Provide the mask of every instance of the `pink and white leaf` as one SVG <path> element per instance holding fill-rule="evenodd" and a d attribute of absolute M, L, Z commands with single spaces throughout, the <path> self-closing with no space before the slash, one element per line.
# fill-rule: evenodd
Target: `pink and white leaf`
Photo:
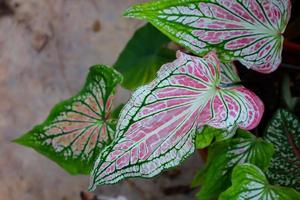
<path fill-rule="evenodd" d="M 194 152 L 195 147 L 194 142 L 196 129 L 206 124 L 220 128 L 230 128 L 237 126 L 246 129 L 254 128 L 260 121 L 263 111 L 263 104 L 257 96 L 242 86 L 233 86 L 222 88 L 220 69 L 221 63 L 214 52 L 210 53 L 203 58 L 200 58 L 177 52 L 177 58 L 174 62 L 166 64 L 159 71 L 156 79 L 148 85 L 142 87 L 137 90 L 121 112 L 119 121 L 117 127 L 115 139 L 112 144 L 103 151 L 95 164 L 92 174 L 91 189 L 94 189 L 97 184 L 112 184 L 129 177 L 152 177 L 164 170 L 178 165 L 190 155 Z"/>
<path fill-rule="evenodd" d="M 283 41 L 283 33 L 290 17 L 291 9 L 291 5 L 290 0 L 197 0 L 161 0 L 159 1 L 153 1 L 139 5 L 134 6 L 124 14 L 128 16 L 147 20 L 176 42 L 189 49 L 198 55 L 202 56 L 212 50 L 216 50 L 220 58 L 224 62 L 238 60 L 247 67 L 262 73 L 269 73 L 277 69 L 281 61 L 281 56 Z"/>

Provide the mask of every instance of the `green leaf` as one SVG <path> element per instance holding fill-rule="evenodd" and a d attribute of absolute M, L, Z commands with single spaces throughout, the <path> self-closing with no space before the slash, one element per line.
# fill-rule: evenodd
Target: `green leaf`
<path fill-rule="evenodd" d="M 234 138 L 215 143 L 209 149 L 208 157 L 208 161 L 202 173 L 203 175 L 202 180 L 203 178 L 202 186 L 200 191 L 197 195 L 197 200 L 203 200 L 210 199 L 216 197 L 227 188 L 230 186 L 230 177 L 232 170 L 234 166 L 240 163 L 252 163 L 257 165 L 261 168 L 265 170 L 270 162 L 271 157 L 273 153 L 273 149 L 272 145 L 265 141 L 260 138 L 256 138 L 255 136 L 248 132 L 239 129 L 237 132 L 237 136 Z"/>
<path fill-rule="evenodd" d="M 212 126 L 204 126 L 202 130 L 200 132 L 198 129 L 197 133 L 198 132 L 196 136 L 195 144 L 197 149 L 201 149 L 205 148 L 211 144 L 214 138 L 216 133 L 215 132 L 219 133 L 219 129 L 211 127 Z"/>
<path fill-rule="evenodd" d="M 127 44 L 125 48 L 120 55 L 116 63 L 114 64 L 114 68 L 120 72 L 124 76 L 124 80 L 122 84 L 125 88 L 130 89 L 136 89 L 137 87 L 148 83 L 155 78 L 157 72 L 161 65 L 167 62 L 171 61 L 175 59 L 175 52 L 165 47 L 170 41 L 170 39 L 157 30 L 157 29 L 150 24 L 146 24 L 146 25 L 136 31 L 134 35 L 131 39 Z"/>
<path fill-rule="evenodd" d="M 300 122 L 298 118 L 294 115 L 286 110 L 278 110 L 274 116 L 271 120 L 269 124 L 264 137 L 268 141 L 274 145 L 275 153 L 271 161 L 269 169 L 266 173 L 269 179 L 273 183 L 278 184 L 283 186 L 292 187 L 299 191 L 300 191 Z"/>
<path fill-rule="evenodd" d="M 217 52 L 222 62 L 226 63 L 233 60 L 238 60 L 248 68 L 264 73 L 269 73 L 277 69 L 281 61 L 281 55 L 283 44 L 283 33 L 290 17 L 291 9 L 291 5 L 290 1 L 284 0 L 249 0 L 245 1 L 237 0 L 224 0 L 220 1 L 212 0 L 156 0 L 133 6 L 125 12 L 125 16 L 146 20 L 151 23 L 175 42 L 187 48 L 197 55 L 202 56 L 213 50 Z"/>
<path fill-rule="evenodd" d="M 91 170 L 96 158 L 101 150 L 111 142 L 114 136 L 116 120 L 110 118 L 110 111 L 112 103 L 113 95 L 116 85 L 121 82 L 122 78 L 120 74 L 114 70 L 104 65 L 98 65 L 90 68 L 90 72 L 87 78 L 85 85 L 79 93 L 73 97 L 58 104 L 53 108 L 48 117 L 44 122 L 36 126 L 30 131 L 13 142 L 32 148 L 51 159 L 71 174 L 77 174 L 79 173 L 88 174 Z"/>
<path fill-rule="evenodd" d="M 200 130 L 198 130 L 198 132 L 196 136 L 195 144 L 197 149 L 202 149 L 207 147 L 211 144 L 214 139 L 216 139 L 216 141 L 221 141 L 227 139 L 231 137 L 235 134 L 235 129 L 231 131 L 227 131 L 229 130 L 215 128 L 207 125 L 206 125 Z"/>
<path fill-rule="evenodd" d="M 219 196 L 219 200 L 248 200 L 252 199 L 267 200 L 293 200 L 300 199 L 300 194 L 294 189 L 277 186 L 273 186 L 269 184 L 267 179 L 264 173 L 259 168 L 254 165 L 248 163 L 246 164 L 239 165 L 234 168 L 232 175 L 232 186 Z"/>

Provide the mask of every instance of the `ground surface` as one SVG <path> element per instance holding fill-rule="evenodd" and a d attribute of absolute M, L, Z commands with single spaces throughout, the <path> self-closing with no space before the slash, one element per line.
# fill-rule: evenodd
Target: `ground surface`
<path fill-rule="evenodd" d="M 88 71 L 88 67 L 96 63 L 113 64 L 122 49 L 136 28 L 140 26 L 142 22 L 124 18 L 120 15 L 129 5 L 142 1 L 134 0 L 15 0 L 7 1 L 11 9 L 0 0 L 0 135 L 0 199 L 19 200 L 78 200 L 80 191 L 84 191 L 88 186 L 88 177 L 83 176 L 73 177 L 67 174 L 51 161 L 29 149 L 10 143 L 12 139 L 31 129 L 33 125 L 43 121 L 51 107 L 61 100 L 69 97 L 78 91 L 82 84 Z M 142 199 L 193 199 L 193 191 L 189 190 L 188 185 L 196 169 L 201 163 L 199 157 L 195 156 L 187 161 L 183 167 L 172 171 L 152 180 L 138 180 L 113 186 L 98 188 L 96 194 L 112 197 L 123 196 L 129 200 Z M 123 90 L 117 101 L 126 101 L 129 95 Z"/>

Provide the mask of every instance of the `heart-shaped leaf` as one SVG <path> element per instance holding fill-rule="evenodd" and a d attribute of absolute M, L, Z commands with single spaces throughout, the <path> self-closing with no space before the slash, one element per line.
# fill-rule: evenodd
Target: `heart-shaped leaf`
<path fill-rule="evenodd" d="M 265 139 L 273 144 L 275 149 L 275 153 L 270 165 L 269 169 L 266 173 L 271 182 L 284 186 L 292 187 L 300 191 L 300 122 L 298 118 L 291 113 L 285 110 L 278 110 L 270 122 L 265 134 Z"/>
<path fill-rule="evenodd" d="M 161 65 L 167 62 L 169 62 L 175 59 L 175 51 L 166 48 L 166 46 L 171 40 L 159 31 L 149 23 L 137 30 L 120 55 L 118 59 L 114 65 L 114 68 L 119 71 L 123 75 L 124 79 L 121 85 L 128 89 L 135 89 L 140 86 L 150 82 L 154 79 L 157 72 Z"/>
<path fill-rule="evenodd" d="M 220 195 L 219 200 L 248 200 L 252 199 L 267 200 L 293 200 L 300 199 L 300 194 L 296 191 L 294 189 L 277 186 L 270 185 L 265 175 L 259 168 L 254 165 L 248 163 L 246 164 L 239 165 L 234 168 L 232 175 L 232 185 L 230 188 Z"/>
<path fill-rule="evenodd" d="M 283 33 L 288 22 L 290 15 L 291 5 L 289 0 L 247 0 L 243 1 L 239 0 L 161 0 L 159 1 L 152 1 L 141 5 L 137 5 L 128 10 L 125 14 L 127 16 L 145 19 L 151 23 L 173 40 L 201 56 L 212 50 L 216 50 L 222 61 L 226 62 L 234 60 L 238 60 L 247 67 L 263 73 L 268 73 L 273 71 L 278 67 L 281 62 L 281 56 L 283 41 Z"/>
<path fill-rule="evenodd" d="M 199 193 L 197 193 L 197 200 L 208 200 L 214 197 L 216 197 L 222 192 L 230 186 L 230 175 L 234 166 L 240 163 L 251 163 L 256 165 L 265 170 L 268 166 L 271 158 L 273 154 L 273 148 L 271 144 L 265 141 L 260 138 L 257 138 L 249 132 L 239 129 L 237 132 L 237 137 L 213 144 L 209 149 L 208 154 L 208 160 L 198 179 L 201 180 L 201 189 Z"/>
<path fill-rule="evenodd" d="M 84 173 L 85 174 L 89 173 L 99 153 L 106 146 L 112 141 L 115 132 L 116 120 L 109 117 L 111 108 L 113 95 L 116 86 L 122 79 L 121 75 L 111 68 L 101 65 L 101 66 L 92 66 L 84 87 L 78 94 L 71 98 L 58 104 L 53 108 L 48 117 L 42 124 L 36 126 L 30 131 L 13 142 L 15 142 L 32 148 L 48 157 L 56 162 L 67 171 L 72 174 Z"/>
<path fill-rule="evenodd" d="M 230 128 L 236 126 L 242 127 L 248 129 L 254 128 L 260 121 L 263 111 L 263 104 L 257 96 L 242 86 L 236 86 L 221 88 L 220 63 L 214 52 L 207 55 L 203 58 L 199 58 L 178 52 L 176 60 L 163 66 L 159 71 L 156 79 L 148 85 L 142 87 L 137 90 L 121 112 L 119 121 L 117 126 L 116 137 L 112 144 L 103 151 L 99 157 L 92 172 L 91 189 L 94 189 L 96 184 L 110 184 L 115 183 L 127 177 L 153 177 L 165 169 L 176 166 L 193 153 L 195 148 L 194 141 L 196 128 L 206 124 L 220 128 Z"/>

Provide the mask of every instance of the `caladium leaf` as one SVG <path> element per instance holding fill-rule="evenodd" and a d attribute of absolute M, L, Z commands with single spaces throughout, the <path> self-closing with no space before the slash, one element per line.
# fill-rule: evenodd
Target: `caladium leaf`
<path fill-rule="evenodd" d="M 248 129 L 254 128 L 259 122 L 263 112 L 263 104 L 257 96 L 242 86 L 236 86 L 225 88 L 221 88 L 220 63 L 214 52 L 207 55 L 203 58 L 199 58 L 178 52 L 177 56 L 177 60 L 171 63 L 165 64 L 159 71 L 156 79 L 148 85 L 142 87 L 137 90 L 121 112 L 119 121 L 117 126 L 116 137 L 112 144 L 105 149 L 99 157 L 92 172 L 91 189 L 94 189 L 96 184 L 110 184 L 115 183 L 127 177 L 153 177 L 163 170 L 177 165 L 190 155 L 195 149 L 194 141 L 196 128 L 206 124 L 220 128 L 230 128 L 236 125 L 243 128 Z"/>
<path fill-rule="evenodd" d="M 289 0 L 226 0 L 162 0 L 158 1 L 153 1 L 139 5 L 134 6 L 127 11 L 124 15 L 147 20 L 176 42 L 191 50 L 194 53 L 201 56 L 212 50 L 216 50 L 222 61 L 226 62 L 234 60 L 238 60 L 247 67 L 263 73 L 268 73 L 273 71 L 280 65 L 283 40 L 282 32 L 283 33 L 290 17 L 291 8 L 291 4 Z"/>
<path fill-rule="evenodd" d="M 36 126 L 26 134 L 15 140 L 15 142 L 32 148 L 53 160 L 70 173 L 75 174 L 82 173 L 86 174 L 90 172 L 93 165 L 99 153 L 106 146 L 111 142 L 114 136 L 116 120 L 109 117 L 112 103 L 113 95 L 116 86 L 122 79 L 121 75 L 111 68 L 101 65 L 91 67 L 87 80 L 84 87 L 78 94 L 71 98 L 58 104 L 53 108 L 48 117 L 42 124 Z"/>
<path fill-rule="evenodd" d="M 300 193 L 293 189 L 284 187 L 270 185 L 265 175 L 259 168 L 252 164 L 245 164 L 239 165 L 234 168 L 232 175 L 232 185 L 230 188 L 220 195 L 219 200 L 248 200 L 252 199 L 269 200 L 293 200 L 300 199 Z"/>
<path fill-rule="evenodd" d="M 165 46 L 172 41 L 149 23 L 137 30 L 120 55 L 118 59 L 114 65 L 114 68 L 122 74 L 124 79 L 121 85 L 128 89 L 135 89 L 140 86 L 148 83 L 154 79 L 158 70 L 163 63 L 169 62 L 175 59 L 176 55 L 175 51 L 169 49 Z"/>
<path fill-rule="evenodd" d="M 206 200 L 211 199 L 218 196 L 222 192 L 230 186 L 230 175 L 235 165 L 243 163 L 250 163 L 254 164 L 258 166 L 262 169 L 266 170 L 270 162 L 270 160 L 273 154 L 273 148 L 271 144 L 265 141 L 260 138 L 257 138 L 249 132 L 239 129 L 235 138 L 230 139 L 220 142 L 215 143 L 209 148 L 208 155 L 208 160 L 198 179 L 201 180 L 201 189 L 199 193 L 197 193 L 197 200 Z"/>
<path fill-rule="evenodd" d="M 275 153 L 271 161 L 270 167 L 266 174 L 271 182 L 277 184 L 284 186 L 292 187 L 300 191 L 300 122 L 298 118 L 291 113 L 285 110 L 278 110 L 270 122 L 265 134 L 265 139 L 273 144 L 275 149 Z"/>

